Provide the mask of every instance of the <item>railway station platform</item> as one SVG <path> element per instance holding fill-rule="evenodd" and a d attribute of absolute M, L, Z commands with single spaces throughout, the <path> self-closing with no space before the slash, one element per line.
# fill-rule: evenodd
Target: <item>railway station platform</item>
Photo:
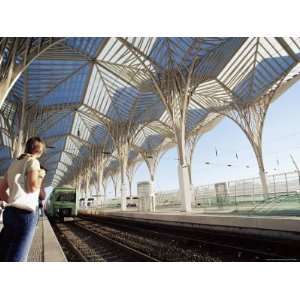
<path fill-rule="evenodd" d="M 29 255 L 28 262 L 65 262 L 67 261 L 63 251 L 57 239 L 49 221 L 47 217 L 40 217 L 37 227 L 35 235 Z"/>
<path fill-rule="evenodd" d="M 66 262 L 67 260 L 61 247 L 57 239 L 49 221 L 47 217 L 40 217 L 36 230 L 32 245 L 30 251 L 28 258 L 28 262 Z M 4 226 L 0 222 L 0 230 Z"/>
<path fill-rule="evenodd" d="M 285 216 L 258 216 L 234 215 L 229 213 L 207 214 L 200 213 L 196 211 L 191 213 L 187 213 L 178 211 L 166 212 L 146 212 L 131 211 L 121 212 L 115 209 L 109 210 L 97 210 L 99 211 L 87 209 L 78 211 L 80 214 L 106 217 L 118 218 L 121 220 L 130 220 L 140 222 L 153 223 L 178 226 L 212 230 L 217 230 L 242 234 L 249 234 L 262 235 L 277 238 L 284 238 L 300 240 L 300 217 Z"/>

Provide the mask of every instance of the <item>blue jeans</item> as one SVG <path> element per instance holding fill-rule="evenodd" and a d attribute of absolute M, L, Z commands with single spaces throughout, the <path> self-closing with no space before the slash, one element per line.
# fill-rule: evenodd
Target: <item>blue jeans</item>
<path fill-rule="evenodd" d="M 12 207 L 6 207 L 3 214 L 3 228 L 0 234 L 0 261 L 9 261 L 13 262 L 22 261 L 26 261 L 27 259 L 34 235 L 36 227 L 38 215 L 37 211 L 33 212 L 28 211 Z"/>

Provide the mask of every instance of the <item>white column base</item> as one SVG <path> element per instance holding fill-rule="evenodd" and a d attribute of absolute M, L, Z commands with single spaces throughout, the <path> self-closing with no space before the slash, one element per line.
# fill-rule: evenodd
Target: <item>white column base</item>
<path fill-rule="evenodd" d="M 267 200 L 269 197 L 267 182 L 266 178 L 266 174 L 261 170 L 259 170 L 259 173 L 261 181 L 263 194 L 264 200 Z"/>
<path fill-rule="evenodd" d="M 150 181 L 150 210 L 151 212 L 155 212 L 156 210 L 156 201 L 155 192 L 154 185 L 154 181 Z"/>
<path fill-rule="evenodd" d="M 121 211 L 126 211 L 127 207 L 126 198 L 126 186 L 127 185 L 123 184 L 121 186 Z"/>
<path fill-rule="evenodd" d="M 178 171 L 179 185 L 180 190 L 179 194 L 181 199 L 180 200 L 182 204 L 182 207 L 183 211 L 187 212 L 191 212 L 191 192 L 190 183 L 188 166 L 181 166 L 179 163 L 178 167 Z"/>
<path fill-rule="evenodd" d="M 194 187 L 191 183 L 190 187 L 191 199 L 191 203 L 192 203 L 196 206 L 195 194 Z"/>
<path fill-rule="evenodd" d="M 104 192 L 102 187 L 100 184 L 100 188 L 98 190 L 97 202 L 96 207 L 97 205 L 100 209 L 101 208 L 103 207 L 104 199 Z"/>

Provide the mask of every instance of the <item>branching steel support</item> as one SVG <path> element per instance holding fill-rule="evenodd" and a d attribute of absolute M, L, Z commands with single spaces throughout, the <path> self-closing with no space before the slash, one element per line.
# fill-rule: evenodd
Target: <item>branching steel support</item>
<path fill-rule="evenodd" d="M 28 66 L 32 61 L 49 48 L 55 44 L 59 42 L 63 41 L 63 38 L 41 38 L 1 38 L 0 41 L 0 108 L 8 95 L 11 89 L 22 73 Z M 7 57 L 4 60 L 4 54 Z"/>
<path fill-rule="evenodd" d="M 265 98 L 257 103 L 250 105 L 246 105 L 235 103 L 232 110 L 224 111 L 224 114 L 237 124 L 245 134 L 248 139 L 255 154 L 256 160 L 257 160 L 262 187 L 262 191 L 264 199 L 268 199 L 268 187 L 266 177 L 265 170 L 262 153 L 262 137 L 263 127 L 267 111 L 271 102 L 270 95 Z"/>
<path fill-rule="evenodd" d="M 132 199 L 132 186 L 134 178 L 134 174 L 135 175 L 138 168 L 140 164 L 140 161 L 133 161 L 128 165 L 127 170 L 127 177 L 129 189 L 129 195 L 131 201 Z"/>
<path fill-rule="evenodd" d="M 155 176 L 158 165 L 163 153 L 163 151 L 164 143 L 161 143 L 159 147 L 155 149 L 148 151 L 140 150 L 140 153 L 145 161 L 149 172 L 150 178 L 150 195 L 151 201 L 150 210 L 154 212 L 156 211 L 156 205 L 155 184 Z"/>
<path fill-rule="evenodd" d="M 121 210 L 124 211 L 127 209 L 127 205 L 126 198 L 127 193 L 126 182 L 128 161 L 129 147 L 132 136 L 136 129 L 130 121 L 115 121 L 108 124 L 108 129 L 113 140 L 114 145 L 120 165 L 120 169 L 121 201 Z"/>

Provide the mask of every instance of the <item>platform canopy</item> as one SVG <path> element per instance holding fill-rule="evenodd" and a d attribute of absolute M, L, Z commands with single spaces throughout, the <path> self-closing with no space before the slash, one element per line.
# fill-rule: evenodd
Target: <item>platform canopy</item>
<path fill-rule="evenodd" d="M 20 129 L 23 129 L 23 142 L 28 136 L 37 135 L 45 139 L 48 149 L 40 162 L 48 169 L 47 184 L 54 186 L 67 182 L 69 177 L 75 172 L 79 172 L 91 155 L 91 150 L 100 146 L 110 161 L 106 166 L 105 175 L 118 168 L 116 151 L 111 129 L 116 122 L 130 129 L 130 142 L 129 161 L 137 159 L 141 150 L 151 151 L 163 143 L 170 146 L 177 144 L 172 131 L 174 122 L 171 118 L 172 107 L 166 105 L 162 97 L 176 97 L 178 93 L 190 97 L 186 114 L 186 138 L 214 127 L 222 116 L 223 111 L 232 109 L 236 104 L 252 105 L 276 89 L 276 98 L 299 78 L 300 38 L 220 38 L 216 37 L 170 38 L 62 38 L 38 53 L 16 79 L 0 109 L 1 138 L 0 143 L 0 174 L 3 175 L 16 151 Z M 0 39 L 0 67 L 4 69 L 5 64 L 10 59 L 8 54 L 14 39 Z M 191 81 L 187 90 L 186 80 Z M 6 80 L 4 74 L 1 80 Z"/>

